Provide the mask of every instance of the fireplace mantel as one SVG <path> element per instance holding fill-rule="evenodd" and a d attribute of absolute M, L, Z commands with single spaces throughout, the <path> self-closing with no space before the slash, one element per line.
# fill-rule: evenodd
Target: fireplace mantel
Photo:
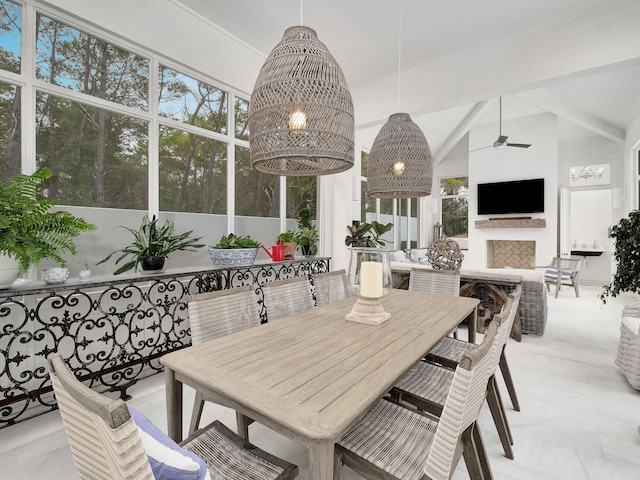
<path fill-rule="evenodd" d="M 495 218 L 497 219 L 479 220 L 475 221 L 475 227 L 479 229 L 486 228 L 546 228 L 546 219 L 518 218 Z"/>

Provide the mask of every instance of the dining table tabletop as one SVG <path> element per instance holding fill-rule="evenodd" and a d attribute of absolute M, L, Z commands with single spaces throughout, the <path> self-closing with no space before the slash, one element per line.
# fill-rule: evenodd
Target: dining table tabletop
<path fill-rule="evenodd" d="M 228 407 L 307 447 L 309 452 L 309 480 L 327 480 L 333 478 L 334 444 L 348 428 L 358 420 L 417 362 L 441 339 L 453 330 L 463 319 L 475 314 L 479 301 L 474 298 L 393 289 L 381 301 L 391 318 L 380 325 L 370 325 L 346 320 L 345 315 L 351 311 L 357 298 L 351 297 L 167 354 L 160 359 L 165 368 L 166 382 L 168 435 L 176 441 L 182 440 L 183 385 L 187 385 L 203 393 L 208 400 Z"/>

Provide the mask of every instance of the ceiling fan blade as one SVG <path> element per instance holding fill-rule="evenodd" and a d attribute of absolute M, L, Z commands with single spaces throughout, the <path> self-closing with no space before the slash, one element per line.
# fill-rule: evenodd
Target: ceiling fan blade
<path fill-rule="evenodd" d="M 511 143 L 506 143 L 505 145 L 509 147 L 530 148 L 531 144 Z"/>
<path fill-rule="evenodd" d="M 471 150 L 469 151 L 472 152 L 473 152 L 489 148 L 493 148 L 494 147 L 493 145 L 489 145 L 489 146 L 482 147 Z"/>

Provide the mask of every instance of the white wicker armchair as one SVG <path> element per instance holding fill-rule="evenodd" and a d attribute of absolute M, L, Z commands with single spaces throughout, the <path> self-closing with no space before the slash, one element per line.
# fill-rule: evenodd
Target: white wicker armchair
<path fill-rule="evenodd" d="M 623 308 L 620 330 L 620 339 L 615 363 L 619 366 L 633 388 L 640 390 L 640 303 L 636 303 L 628 305 Z"/>

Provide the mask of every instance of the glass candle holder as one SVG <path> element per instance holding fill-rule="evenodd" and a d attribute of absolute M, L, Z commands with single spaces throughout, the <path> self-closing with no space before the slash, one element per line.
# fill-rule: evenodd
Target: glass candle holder
<path fill-rule="evenodd" d="M 390 318 L 390 314 L 385 311 L 380 299 L 387 295 L 392 287 L 389 251 L 373 248 L 352 248 L 348 274 L 349 284 L 352 292 L 357 298 L 356 303 L 350 313 L 345 316 L 346 320 L 374 325 L 378 325 Z"/>

